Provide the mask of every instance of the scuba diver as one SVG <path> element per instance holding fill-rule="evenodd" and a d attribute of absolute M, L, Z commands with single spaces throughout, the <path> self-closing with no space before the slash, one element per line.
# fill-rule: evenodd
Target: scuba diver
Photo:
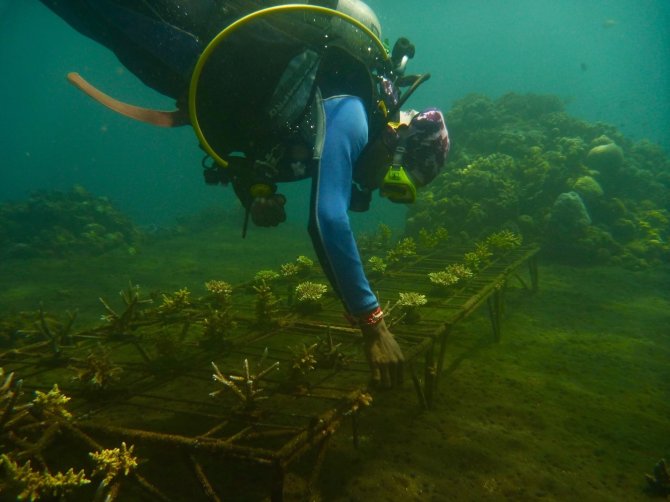
<path fill-rule="evenodd" d="M 286 198 L 277 192 L 277 183 L 312 178 L 308 231 L 321 267 L 345 309 L 345 316 L 362 332 L 372 383 L 390 387 L 402 381 L 403 353 L 386 324 L 381 307 L 367 280 L 349 221 L 348 210 L 367 211 L 373 190 L 379 189 L 382 196 L 399 203 L 414 203 L 417 188 L 426 185 L 440 173 L 449 149 L 449 138 L 442 114 L 437 108 L 418 112 L 400 112 L 401 105 L 429 75 L 405 75 L 406 62 L 414 56 L 414 45 L 401 37 L 390 52 L 381 41 L 381 26 L 370 6 L 359 0 L 320 0 L 291 4 L 274 1 L 246 0 L 40 0 L 79 32 L 112 50 L 121 62 L 148 86 L 176 100 L 174 111 L 151 110 L 119 101 L 98 90 L 74 72 L 68 75 L 70 82 L 106 106 L 129 117 L 163 127 L 191 125 L 206 156 L 203 162 L 206 183 L 231 185 L 246 211 L 243 235 L 249 218 L 258 226 L 276 226 L 285 220 Z"/>

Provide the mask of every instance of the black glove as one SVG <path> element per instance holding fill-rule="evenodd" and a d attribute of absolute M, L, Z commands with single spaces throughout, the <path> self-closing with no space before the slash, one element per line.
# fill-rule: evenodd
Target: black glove
<path fill-rule="evenodd" d="M 284 208 L 286 201 L 285 195 L 277 194 L 270 194 L 272 195 L 255 197 L 251 204 L 250 211 L 252 220 L 255 225 L 265 227 L 276 226 L 280 223 L 286 221 L 286 214 Z"/>

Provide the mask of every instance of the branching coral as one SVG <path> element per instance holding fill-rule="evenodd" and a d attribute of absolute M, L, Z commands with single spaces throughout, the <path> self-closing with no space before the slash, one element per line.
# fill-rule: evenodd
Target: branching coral
<path fill-rule="evenodd" d="M 522 235 L 508 230 L 501 230 L 503 231 L 496 232 L 488 236 L 485 241 L 485 244 L 491 249 L 499 251 L 505 251 L 515 249 L 521 246 L 523 240 Z"/>
<path fill-rule="evenodd" d="M 280 276 L 278 273 L 272 270 L 261 270 L 256 273 L 254 277 L 254 281 L 258 283 L 265 283 L 273 281 L 279 278 Z"/>
<path fill-rule="evenodd" d="M 4 367 L 0 367 L 0 380 L 5 379 L 0 386 L 0 405 L 10 401 L 14 398 L 15 391 L 14 380 L 14 373 L 12 372 L 7 375 L 5 375 Z"/>
<path fill-rule="evenodd" d="M 473 271 L 478 271 L 489 264 L 492 256 L 492 253 L 488 246 L 485 242 L 479 242 L 475 244 L 475 250 L 464 254 L 464 260 L 466 267 Z"/>
<path fill-rule="evenodd" d="M 419 308 L 428 302 L 427 298 L 425 295 L 415 292 L 400 292 L 398 300 L 388 312 L 393 312 L 397 307 L 400 311 L 400 317 L 398 320 L 402 319 L 404 323 L 411 324 L 418 322 L 420 318 Z"/>
<path fill-rule="evenodd" d="M 89 455 L 96 465 L 93 475 L 101 474 L 105 476 L 102 481 L 102 485 L 108 485 L 122 472 L 126 477 L 138 467 L 137 457 L 133 455 L 134 449 L 134 445 L 127 447 L 125 442 L 121 442 L 121 448 L 105 449 L 95 452 L 90 452 Z"/>
<path fill-rule="evenodd" d="M 54 384 L 51 390 L 46 393 L 36 390 L 34 399 L 32 400 L 33 410 L 37 413 L 42 415 L 51 416 L 62 419 L 69 419 L 73 416 L 65 407 L 71 398 L 63 394 L 60 390 L 57 384 Z"/>
<path fill-rule="evenodd" d="M 383 275 L 386 270 L 388 265 L 381 257 L 377 256 L 371 256 L 368 260 L 369 269 L 371 273 L 379 275 Z"/>
<path fill-rule="evenodd" d="M 285 263 L 280 266 L 280 273 L 281 277 L 286 278 L 294 277 L 298 275 L 300 271 L 300 267 L 295 263 Z"/>
<path fill-rule="evenodd" d="M 440 288 L 448 288 L 471 278 L 475 275 L 470 268 L 462 264 L 449 264 L 444 270 L 436 272 L 432 272 L 428 274 L 429 279 L 431 283 Z"/>
<path fill-rule="evenodd" d="M 103 299 L 99 298 L 107 313 L 101 316 L 101 319 L 109 324 L 109 329 L 113 335 L 121 335 L 129 333 L 133 328 L 132 324 L 139 316 L 141 312 L 141 305 L 151 303 L 152 299 L 140 299 L 140 286 L 129 283 L 128 288 L 119 292 L 125 307 L 123 312 L 119 314 Z"/>
<path fill-rule="evenodd" d="M 402 260 L 402 259 L 411 257 L 416 255 L 416 244 L 415 240 L 411 237 L 406 237 L 397 242 L 393 248 L 387 252 L 386 259 L 387 263 L 396 263 Z"/>
<path fill-rule="evenodd" d="M 182 288 L 169 295 L 162 294 L 163 302 L 157 310 L 162 313 L 173 313 L 178 312 L 191 305 L 191 294 L 188 288 Z"/>
<path fill-rule="evenodd" d="M 300 254 L 294 262 L 286 263 L 281 265 L 280 270 L 280 276 L 283 278 L 288 278 L 295 277 L 301 275 L 303 276 L 308 274 L 314 266 L 314 262 L 308 257 Z"/>
<path fill-rule="evenodd" d="M 91 483 L 87 478 L 83 469 L 75 473 L 72 467 L 66 473 L 59 472 L 52 474 L 46 470 L 39 472 L 34 470 L 29 459 L 24 465 L 20 465 L 5 454 L 0 455 L 0 462 L 4 467 L 11 482 L 19 487 L 20 492 L 16 499 L 21 500 L 28 500 L 32 501 L 37 500 L 45 494 L 51 495 L 53 498 L 59 499 L 72 489 Z"/>
<path fill-rule="evenodd" d="M 96 349 L 89 353 L 85 360 L 80 360 L 74 359 L 72 362 L 72 368 L 76 373 L 73 379 L 95 390 L 104 390 L 109 388 L 113 383 L 118 381 L 123 370 L 120 366 L 113 364 L 110 358 L 110 349 L 99 345 Z"/>
<path fill-rule="evenodd" d="M 665 497 L 670 496 L 670 470 L 664 458 L 662 459 L 654 466 L 653 475 L 645 475 L 650 490 L 654 493 Z"/>
<path fill-rule="evenodd" d="M 320 339 L 316 348 L 317 366 L 325 368 L 336 368 L 348 365 L 347 356 L 339 350 L 343 343 L 335 343 L 331 333 L 329 332 L 326 336 Z"/>
<path fill-rule="evenodd" d="M 443 227 L 439 226 L 432 231 L 430 231 L 425 228 L 421 228 L 419 231 L 419 243 L 423 246 L 427 248 L 433 248 L 444 242 L 448 239 L 448 231 Z"/>
<path fill-rule="evenodd" d="M 255 408 L 258 400 L 265 399 L 267 396 L 258 396 L 264 389 L 259 386 L 259 382 L 269 373 L 273 370 L 278 369 L 279 362 L 276 362 L 264 369 L 260 369 L 255 375 L 251 372 L 248 359 L 244 359 L 243 366 L 243 371 L 242 375 L 234 374 L 226 376 L 222 373 L 214 362 L 210 363 L 214 369 L 213 380 L 222 384 L 234 394 L 241 402 L 245 411 L 250 411 Z M 222 390 L 217 390 L 210 393 L 210 396 L 215 397 L 220 394 Z M 267 348 L 258 366 L 261 367 L 267 355 Z"/>
<path fill-rule="evenodd" d="M 13 372 L 5 376 L 4 368 L 0 368 L 0 382 L 4 378 L 0 390 L 0 432 L 2 432 L 19 422 L 29 414 L 29 410 L 33 407 L 32 403 L 20 405 L 17 405 L 18 400 L 22 395 L 22 380 L 15 380 Z"/>
<path fill-rule="evenodd" d="M 256 293 L 255 307 L 256 313 L 256 321 L 257 325 L 263 328 L 269 328 L 277 324 L 276 318 L 279 311 L 279 301 L 274 294 L 270 286 L 263 282 L 259 286 L 254 286 L 254 290 Z"/>
<path fill-rule="evenodd" d="M 405 308 L 412 308 L 422 306 L 427 303 L 427 297 L 422 294 L 414 292 L 400 292 L 399 295 L 398 306 Z"/>
<path fill-rule="evenodd" d="M 232 285 L 227 282 L 220 280 L 212 280 L 206 282 L 205 286 L 208 292 L 213 296 L 216 301 L 218 305 L 223 306 L 228 305 L 230 301 L 233 291 Z"/>
<path fill-rule="evenodd" d="M 203 341 L 207 344 L 216 346 L 225 341 L 225 336 L 233 329 L 238 326 L 231 312 L 230 307 L 226 307 L 221 310 L 211 308 L 206 316 L 202 321 L 203 331 Z"/>
<path fill-rule="evenodd" d="M 301 255 L 297 257 L 296 262 L 297 265 L 301 271 L 309 271 L 314 265 L 314 264 L 313 260 L 306 256 L 302 255 Z"/>
<path fill-rule="evenodd" d="M 355 412 L 359 410 L 360 408 L 370 406 L 373 401 L 372 395 L 366 392 L 362 392 L 357 396 L 355 400 L 352 404 L 352 407 L 349 413 Z"/>
<path fill-rule="evenodd" d="M 39 314 L 39 320 L 36 324 L 38 330 L 44 338 L 50 340 L 53 355 L 60 356 L 61 345 L 71 345 L 72 327 L 77 316 L 77 312 L 67 312 L 68 319 L 64 323 L 52 318 L 48 318 L 40 305 Z"/>
<path fill-rule="evenodd" d="M 327 291 L 327 286 L 324 284 L 307 281 L 299 284 L 295 287 L 296 300 L 300 305 L 313 306 L 318 305 Z"/>
<path fill-rule="evenodd" d="M 436 286 L 442 288 L 448 288 L 458 283 L 460 279 L 455 275 L 446 271 L 445 269 L 440 271 L 428 273 L 428 277 L 431 283 Z"/>
<path fill-rule="evenodd" d="M 292 379 L 298 379 L 306 377 L 308 373 L 309 373 L 315 369 L 317 365 L 317 352 L 318 342 L 308 346 L 305 344 L 295 347 L 289 347 L 289 349 L 293 355 L 290 371 Z"/>
<path fill-rule="evenodd" d="M 390 244 L 392 234 L 392 230 L 388 225 L 381 223 L 374 234 L 360 233 L 357 237 L 356 241 L 361 252 L 370 253 L 382 250 L 386 250 Z"/>

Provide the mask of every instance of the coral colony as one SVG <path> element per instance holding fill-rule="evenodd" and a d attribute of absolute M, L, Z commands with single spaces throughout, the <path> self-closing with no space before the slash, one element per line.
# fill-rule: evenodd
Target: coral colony
<path fill-rule="evenodd" d="M 137 458 L 133 455 L 134 445 L 127 447 L 126 443 L 122 442 L 120 448 L 108 449 L 89 453 L 90 458 L 95 462 L 96 467 L 94 471 L 94 475 L 100 474 L 104 476 L 101 485 L 110 485 L 114 479 L 122 473 L 127 476 L 137 468 L 138 464 Z"/>
<path fill-rule="evenodd" d="M 211 364 L 214 369 L 213 380 L 222 384 L 238 398 L 242 404 L 245 411 L 252 411 L 256 406 L 258 401 L 267 397 L 265 396 L 259 396 L 264 390 L 258 385 L 262 379 L 272 371 L 278 369 L 279 362 L 276 362 L 254 374 L 251 372 L 248 359 L 244 359 L 243 364 L 243 375 L 224 375 L 219 369 L 215 363 L 211 361 Z M 221 393 L 223 389 L 219 389 L 210 393 L 210 396 L 215 397 Z M 266 352 L 261 360 L 260 366 L 265 358 L 267 353 Z"/>

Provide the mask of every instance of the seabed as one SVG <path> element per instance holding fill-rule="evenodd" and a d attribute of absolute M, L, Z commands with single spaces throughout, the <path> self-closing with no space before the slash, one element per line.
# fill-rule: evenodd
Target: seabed
<path fill-rule="evenodd" d="M 645 477 L 660 458 L 669 454 L 670 376 L 669 306 L 670 273 L 667 269 L 633 272 L 615 268 L 578 268 L 545 264 L 537 247 L 527 246 L 497 255 L 462 286 L 437 294 L 425 276 L 459 260 L 468 249 L 446 245 L 419 252 L 374 282 L 381 301 L 392 302 L 402 290 L 426 294 L 428 301 L 412 324 L 398 317 L 393 328 L 408 359 L 404 386 L 389 392 L 370 388 L 358 331 L 348 326 L 334 297 L 328 296 L 314 312 L 296 311 L 284 293 L 291 288 L 283 282 L 272 286 L 278 300 L 272 318 L 260 323 L 252 264 L 235 273 L 235 258 L 246 265 L 250 242 L 228 245 L 225 264 L 211 249 L 212 229 L 209 235 L 180 236 L 146 247 L 138 254 L 66 261 L 35 259 L 4 262 L 2 302 L 14 312 L 33 310 L 33 343 L 3 350 L 0 361 L 6 375 L 15 372 L 7 387 L 20 397 L 2 403 L 3 453 L 13 452 L 40 471 L 92 470 L 88 452 L 133 445 L 138 465 L 104 485 L 94 476 L 91 484 L 69 491 L 66 500 L 90 500 L 114 489 L 120 500 L 537 500 L 648 500 Z M 220 342 L 203 343 L 204 322 L 217 306 L 211 296 L 191 294 L 181 305 L 173 305 L 179 295 L 153 291 L 201 290 L 204 281 L 221 277 L 234 283 L 229 307 L 231 317 Z M 17 415 L 18 404 L 30 401 L 34 391 L 48 393 L 56 382 L 60 392 L 72 399 L 65 405 L 72 418 L 45 413 Z M 310 249 L 277 234 L 262 233 L 263 245 L 290 259 Z M 105 386 L 83 385 L 80 377 L 90 357 L 108 364 Z M 325 282 L 316 267 L 303 279 Z M 114 279 L 122 297 L 108 295 Z"/>

